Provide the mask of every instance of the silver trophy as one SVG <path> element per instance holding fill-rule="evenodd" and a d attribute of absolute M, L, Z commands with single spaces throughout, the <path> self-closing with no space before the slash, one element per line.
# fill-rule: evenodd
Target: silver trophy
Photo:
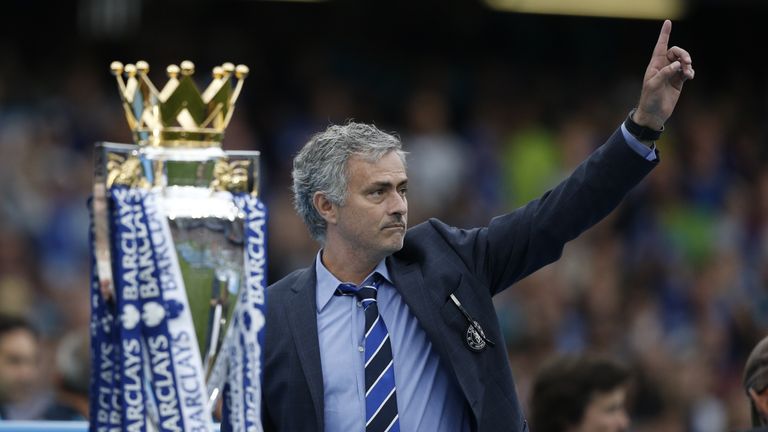
<path fill-rule="evenodd" d="M 259 152 L 221 150 L 221 141 L 249 68 L 228 63 L 213 69 L 213 80 L 201 93 L 192 79 L 194 65 L 187 61 L 167 67 L 168 83 L 160 90 L 148 79 L 149 66 L 145 61 L 132 65 L 112 64 L 129 126 L 134 134 L 135 144 L 99 143 L 96 147 L 93 207 L 93 247 L 94 275 L 92 330 L 94 334 L 94 377 L 92 387 L 93 430 L 113 428 L 143 430 L 208 430 L 226 384 L 232 394 L 224 400 L 230 427 L 261 430 L 260 420 L 246 413 L 244 395 L 258 385 L 260 361 L 237 344 L 252 331 L 236 330 L 238 319 L 260 317 L 254 339 L 263 328 L 263 291 L 256 293 L 262 303 L 252 301 L 255 287 L 262 288 L 265 260 L 250 259 L 245 247 L 258 237 L 262 249 L 251 247 L 251 254 L 263 251 L 264 209 L 257 197 Z M 260 275 L 256 282 L 248 275 Z"/>

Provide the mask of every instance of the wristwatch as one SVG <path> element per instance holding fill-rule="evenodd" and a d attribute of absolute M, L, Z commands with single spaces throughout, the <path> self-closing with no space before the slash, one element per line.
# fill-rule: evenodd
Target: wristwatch
<path fill-rule="evenodd" d="M 624 124 L 628 132 L 640 141 L 655 141 L 659 139 L 664 129 L 663 125 L 661 130 L 656 130 L 648 127 L 642 126 L 634 122 L 632 118 L 633 115 L 636 111 L 636 107 L 630 111 Z"/>

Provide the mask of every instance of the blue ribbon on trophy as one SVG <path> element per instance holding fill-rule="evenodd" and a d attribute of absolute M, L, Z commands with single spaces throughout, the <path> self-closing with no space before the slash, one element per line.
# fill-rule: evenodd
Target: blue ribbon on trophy
<path fill-rule="evenodd" d="M 115 383 L 116 363 L 117 359 L 115 344 L 113 338 L 115 318 L 113 309 L 107 305 L 107 301 L 101 294 L 99 287 L 99 276 L 95 256 L 95 236 L 93 223 L 91 223 L 90 232 L 90 241 L 92 254 L 91 265 L 91 289 L 90 296 L 92 311 L 90 327 L 91 337 L 91 356 L 96 367 L 92 369 L 92 375 L 90 385 L 90 408 L 92 430 L 115 432 L 120 430 L 119 410 L 113 409 L 113 395 Z"/>
<path fill-rule="evenodd" d="M 219 147 L 248 69 L 227 63 L 214 69 L 212 83 L 200 93 L 191 77 L 195 66 L 189 62 L 167 68 L 169 80 L 160 91 L 146 77 L 150 67 L 144 62 L 124 66 L 116 62 L 111 65 L 136 144 L 98 143 L 96 153 L 94 195 L 92 202 L 92 331 L 91 431 L 212 431 L 214 410 L 224 389 L 222 430 L 261 431 L 261 399 L 262 347 L 265 327 L 266 209 L 258 197 L 258 152 L 225 152 Z"/>
<path fill-rule="evenodd" d="M 139 257 L 136 221 L 141 215 L 141 207 L 136 189 L 118 185 L 111 189 L 112 202 L 114 206 L 113 233 L 114 254 L 115 258 L 114 265 L 116 277 L 116 300 L 119 325 L 120 345 L 120 359 L 118 366 L 120 373 L 119 387 L 121 398 L 121 425 L 123 430 L 137 431 L 146 431 L 146 424 L 144 378 L 144 362 L 141 315 L 141 304 L 138 275 Z"/>
<path fill-rule="evenodd" d="M 197 340 L 179 264 L 173 246 L 173 240 L 167 219 L 157 204 L 156 194 L 150 191 L 144 202 L 147 223 L 151 237 L 155 277 L 162 294 L 156 302 L 145 302 L 143 314 L 149 322 L 145 322 L 146 333 L 153 380 L 152 386 L 160 418 L 159 430 L 187 430 L 191 431 L 206 430 L 210 422 L 210 412 Z M 183 429 L 177 428 L 180 420 L 183 424 Z"/>
<path fill-rule="evenodd" d="M 234 196 L 238 208 L 245 214 L 245 248 L 244 253 L 245 287 L 241 292 L 235 314 L 237 337 L 230 340 L 228 384 L 224 407 L 225 412 L 221 431 L 230 431 L 239 430 L 235 425 L 243 425 L 245 431 L 261 431 L 260 413 L 261 409 L 261 382 L 263 353 L 261 348 L 264 342 L 266 295 L 266 231 L 267 213 L 265 205 L 253 195 L 241 193 Z"/>

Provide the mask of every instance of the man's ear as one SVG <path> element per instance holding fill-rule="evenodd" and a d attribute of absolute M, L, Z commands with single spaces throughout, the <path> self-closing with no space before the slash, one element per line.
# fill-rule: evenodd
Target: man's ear
<path fill-rule="evenodd" d="M 335 224 L 337 220 L 337 208 L 327 197 L 325 193 L 321 192 L 316 192 L 313 196 L 313 204 L 320 215 L 328 224 Z"/>
<path fill-rule="evenodd" d="M 768 418 L 768 392 L 763 392 L 763 394 L 758 394 L 753 388 L 749 388 L 748 392 L 757 410 L 763 418 Z"/>

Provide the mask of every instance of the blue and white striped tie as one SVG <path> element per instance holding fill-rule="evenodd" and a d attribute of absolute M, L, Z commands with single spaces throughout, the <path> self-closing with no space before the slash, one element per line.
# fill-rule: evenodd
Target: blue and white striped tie
<path fill-rule="evenodd" d="M 336 292 L 340 295 L 355 295 L 363 305 L 365 316 L 365 383 L 366 417 L 366 432 L 400 432 L 393 359 L 389 336 L 385 323 L 379 314 L 376 297 L 378 288 L 381 283 L 381 278 L 378 273 L 373 276 L 372 283 L 359 288 L 353 284 L 340 284 Z"/>

